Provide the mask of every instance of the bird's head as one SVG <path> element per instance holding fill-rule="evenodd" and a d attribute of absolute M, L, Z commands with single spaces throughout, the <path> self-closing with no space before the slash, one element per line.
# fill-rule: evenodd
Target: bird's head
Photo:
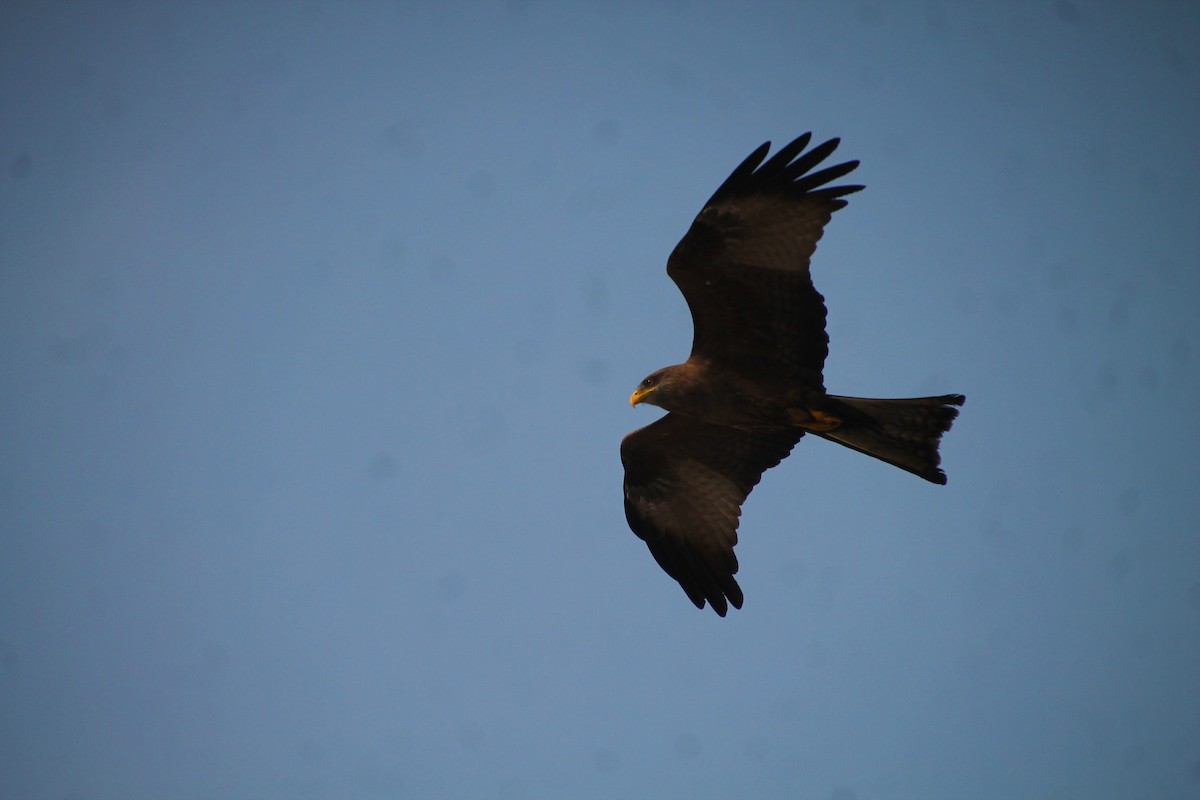
<path fill-rule="evenodd" d="M 630 398 L 631 406 L 636 406 L 642 403 L 665 407 L 663 404 L 670 392 L 672 384 L 672 373 L 673 367 L 666 367 L 652 373 L 640 382 Z"/>

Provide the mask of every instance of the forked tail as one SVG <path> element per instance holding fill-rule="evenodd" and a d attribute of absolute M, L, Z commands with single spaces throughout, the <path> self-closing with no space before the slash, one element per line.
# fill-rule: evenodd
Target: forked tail
<path fill-rule="evenodd" d="M 878 399 L 829 396 L 835 404 L 831 410 L 843 419 L 841 424 L 825 432 L 812 431 L 818 435 L 901 468 L 937 484 L 945 484 L 947 479 L 939 467 L 940 459 L 938 448 L 942 435 L 950 429 L 965 399 L 964 395 L 945 395 L 934 397 L 899 399 Z"/>

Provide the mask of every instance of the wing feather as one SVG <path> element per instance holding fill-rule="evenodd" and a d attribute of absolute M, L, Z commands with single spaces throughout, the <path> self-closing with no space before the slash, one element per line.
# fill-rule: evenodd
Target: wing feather
<path fill-rule="evenodd" d="M 708 602 L 719 615 L 725 616 L 729 605 L 740 609 L 744 596 L 734 576 L 739 566 L 734 552 L 741 506 L 764 472 L 784 459 L 804 433 L 794 429 L 745 430 L 714 425 L 676 414 L 668 414 L 657 421 L 624 437 L 620 451 L 625 470 L 624 491 L 626 516 L 632 530 L 645 541 L 659 566 L 679 583 L 691 601 L 700 609 Z"/>
<path fill-rule="evenodd" d="M 763 144 L 737 167 L 705 205 L 668 260 L 668 273 L 682 291 L 692 313 L 694 330 L 692 355 L 736 369 L 768 369 L 823 389 L 822 371 L 828 348 L 825 301 L 812 284 L 808 263 L 833 212 L 847 204 L 843 197 L 863 188 L 857 185 L 827 186 L 857 168 L 854 160 L 809 173 L 833 153 L 840 141 L 834 138 L 803 153 L 812 137 L 807 133 L 788 144 L 763 164 L 771 143 Z"/>

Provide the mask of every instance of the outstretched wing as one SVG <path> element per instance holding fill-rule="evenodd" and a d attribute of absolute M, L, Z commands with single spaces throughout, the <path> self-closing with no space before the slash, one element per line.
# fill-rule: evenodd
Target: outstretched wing
<path fill-rule="evenodd" d="M 625 471 L 624 492 L 626 517 L 632 530 L 645 541 L 658 564 L 679 583 L 692 602 L 701 609 L 707 601 L 720 616 L 725 616 L 728 604 L 740 609 L 744 596 L 734 577 L 739 567 L 734 553 L 741 505 L 765 471 L 781 462 L 804 434 L 796 429 L 745 430 L 710 424 L 676 414 L 668 414 L 652 424 L 628 434 L 621 444 L 621 456 Z"/>
<path fill-rule="evenodd" d="M 812 135 L 807 133 L 785 146 L 763 164 L 771 144 L 766 142 L 741 163 L 710 198 L 668 260 L 668 273 L 683 293 L 692 314 L 694 329 L 693 356 L 744 370 L 768 370 L 797 378 L 809 385 L 823 388 L 822 371 L 828 348 L 825 301 L 813 286 L 808 263 L 833 212 L 847 204 L 843 197 L 864 188 L 860 186 L 825 186 L 855 169 L 857 161 L 847 162 L 815 172 L 810 172 L 835 150 L 840 140 L 834 138 L 802 154 Z"/>

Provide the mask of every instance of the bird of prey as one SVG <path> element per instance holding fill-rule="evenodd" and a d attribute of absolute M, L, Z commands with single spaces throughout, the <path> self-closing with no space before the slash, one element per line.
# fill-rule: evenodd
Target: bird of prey
<path fill-rule="evenodd" d="M 734 577 L 739 565 L 734 553 L 741 506 L 764 472 L 784 459 L 806 432 L 857 450 L 938 484 L 945 484 L 938 449 L 942 434 L 949 430 L 965 398 L 958 394 L 906 399 L 867 399 L 826 394 L 822 372 L 828 349 L 825 301 L 811 281 L 809 261 L 828 221 L 860 185 L 828 186 L 859 166 L 856 160 L 814 171 L 840 144 L 835 138 L 804 152 L 812 136 L 807 132 L 767 159 L 770 141 L 752 152 L 711 196 L 669 258 L 667 272 L 685 297 L 693 320 L 693 346 L 686 363 L 658 369 L 640 382 L 630 399 L 631 404 L 649 403 L 668 411 L 664 417 L 627 435 L 621 443 L 626 520 L 665 572 L 678 582 L 697 609 L 708 603 L 719 616 L 743 605 L 743 593 Z"/>

